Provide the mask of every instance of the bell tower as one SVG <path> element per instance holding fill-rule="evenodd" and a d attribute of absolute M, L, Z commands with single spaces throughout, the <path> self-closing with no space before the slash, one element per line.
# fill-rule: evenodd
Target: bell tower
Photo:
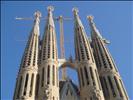
<path fill-rule="evenodd" d="M 46 24 L 45 29 L 44 35 L 42 40 L 41 49 L 41 56 L 40 61 L 41 59 L 40 63 L 41 61 L 39 68 L 39 79 L 40 77 L 39 86 L 39 92 L 37 96 L 38 100 L 59 100 L 59 88 L 58 71 L 58 63 L 57 48 L 57 44 L 55 28 L 53 17 L 52 11 L 55 9 L 51 6 L 50 6 L 46 9 L 48 9 L 48 15 Z"/>
<path fill-rule="evenodd" d="M 96 27 L 94 22 L 93 21 L 93 16 L 88 16 L 88 19 L 90 23 L 91 33 L 92 41 L 92 45 L 94 52 L 94 54 L 98 70 L 100 77 L 100 79 L 102 86 L 105 98 L 105 99 L 110 100 L 129 100 L 121 78 L 117 68 L 116 69 L 116 65 L 109 51 L 106 47 L 107 42 L 108 44 L 107 40 L 103 39 L 103 38 L 100 33 Z"/>
<path fill-rule="evenodd" d="M 78 76 L 80 81 L 80 100 L 94 100 L 92 99 L 99 100 L 104 100 L 104 98 L 102 90 L 101 85 L 98 74 L 95 62 L 93 55 L 91 46 L 90 45 L 89 41 L 85 32 L 84 26 L 83 26 L 78 14 L 78 10 L 77 8 L 73 8 L 74 18 L 74 29 L 75 33 L 74 37 L 75 47 L 75 51 L 77 67 Z"/>
<path fill-rule="evenodd" d="M 38 58 L 39 42 L 39 34 L 40 34 L 39 30 L 39 26 L 41 14 L 39 11 L 38 11 L 34 13 L 35 17 L 34 24 L 29 37 L 28 42 L 25 49 L 23 57 L 21 63 L 20 68 L 17 79 L 15 91 L 14 96 L 14 100 L 23 100 L 21 99 L 28 100 L 34 100 L 35 94 L 35 85 L 36 77 L 38 70 Z"/>

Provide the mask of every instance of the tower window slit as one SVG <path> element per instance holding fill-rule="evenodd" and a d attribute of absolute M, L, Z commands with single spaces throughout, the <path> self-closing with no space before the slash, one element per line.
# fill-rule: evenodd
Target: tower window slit
<path fill-rule="evenodd" d="M 75 48 L 75 51 L 77 51 L 77 59 L 80 61 L 79 49 L 78 45 L 76 43 L 77 48 Z M 76 42 L 78 41 L 76 37 L 75 43 Z"/>
<path fill-rule="evenodd" d="M 122 96 L 123 98 L 122 91 L 121 90 L 117 79 L 115 75 L 114 78 L 114 79 L 118 90 L 121 98 Z"/>
<path fill-rule="evenodd" d="M 32 96 L 33 85 L 34 81 L 34 74 L 32 74 L 30 87 L 30 96 Z"/>
<path fill-rule="evenodd" d="M 107 92 L 105 92 L 107 88 L 106 89 L 105 83 L 102 76 L 101 78 L 100 76 L 100 81 L 102 86 L 103 92 L 105 97 L 107 97 Z"/>
<path fill-rule="evenodd" d="M 28 82 L 29 74 L 26 74 L 26 78 L 25 82 L 24 91 L 23 95 L 26 95 L 27 88 Z"/>
<path fill-rule="evenodd" d="M 106 56 L 108 62 L 111 69 L 113 68 L 110 61 L 105 49 L 104 46 L 101 41 L 99 41 L 102 47 L 101 47 L 104 52 L 105 52 L 105 56 Z"/>
<path fill-rule="evenodd" d="M 103 84 L 101 85 L 105 85 L 103 87 L 105 86 L 105 89 L 106 97 L 109 97 L 109 91 L 105 77 L 103 77 Z"/>
<path fill-rule="evenodd" d="M 108 76 L 108 80 L 110 85 L 113 96 L 116 97 L 116 95 L 112 81 L 111 82 L 111 78 L 112 77 Z"/>
<path fill-rule="evenodd" d="M 37 98 L 38 96 L 39 86 L 40 82 L 40 78 L 39 74 L 37 74 L 36 83 L 36 89 L 35 92 Z"/>
<path fill-rule="evenodd" d="M 101 57 L 103 61 L 104 67 L 107 68 L 107 66 L 106 61 L 104 57 L 103 52 L 100 47 L 99 42 L 97 42 L 97 45 L 99 49 L 101 56 Z"/>
<path fill-rule="evenodd" d="M 44 68 L 43 66 L 42 73 L 42 80 L 41 83 L 42 81 L 41 85 L 43 88 L 44 84 Z"/>
<path fill-rule="evenodd" d="M 54 52 L 55 54 L 54 47 L 54 37 L 52 32 L 52 36 L 53 48 L 53 60 L 54 58 Z"/>
<path fill-rule="evenodd" d="M 93 72 L 92 67 L 88 67 L 90 68 L 90 72 L 93 83 L 94 87 L 96 85 L 95 82 L 94 78 L 93 74 L 94 76 Z"/>
<path fill-rule="evenodd" d="M 48 64 L 47 71 L 47 84 L 50 84 L 50 66 Z"/>
<path fill-rule="evenodd" d="M 95 51 L 98 55 L 96 55 L 99 62 L 98 68 L 99 66 L 101 69 L 102 64 L 100 58 L 101 58 L 99 52 L 97 51 L 99 51 L 96 43 L 95 45 L 94 43 Z"/>
<path fill-rule="evenodd" d="M 54 86 L 55 84 L 55 66 L 53 64 L 53 73 L 52 71 L 53 75 L 53 80 L 52 81 Z"/>
<path fill-rule="evenodd" d="M 84 43 L 85 50 L 86 52 L 87 58 L 89 61 L 89 56 L 87 48 L 87 45 L 85 41 L 85 36 L 84 38 L 83 34 L 81 34 L 81 37 Z M 81 30 L 82 30 L 82 29 L 81 28 Z"/>
<path fill-rule="evenodd" d="M 89 84 L 89 79 L 87 69 L 85 65 L 84 70 L 87 82 L 88 86 Z"/>
<path fill-rule="evenodd" d="M 17 97 L 18 99 L 20 94 L 22 82 L 23 79 L 21 75 L 18 88 Z"/>
<path fill-rule="evenodd" d="M 80 69 L 81 73 L 80 71 L 81 75 L 82 81 L 82 86 L 84 86 L 84 82 L 83 73 L 83 71 L 81 67 Z"/>
<path fill-rule="evenodd" d="M 80 61 L 82 59 L 81 56 L 80 52 L 81 52 L 79 43 L 80 44 L 81 43 L 78 33 L 77 35 L 77 38 L 76 38 L 78 42 L 77 47 L 79 58 L 78 60 Z"/>

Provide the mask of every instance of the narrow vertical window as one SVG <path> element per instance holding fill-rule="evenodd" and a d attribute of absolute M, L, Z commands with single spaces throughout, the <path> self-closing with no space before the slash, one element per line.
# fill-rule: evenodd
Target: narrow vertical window
<path fill-rule="evenodd" d="M 37 98 L 38 96 L 39 86 L 40 82 L 40 78 L 39 74 L 37 74 L 36 83 L 36 89 L 35 92 Z"/>
<path fill-rule="evenodd" d="M 27 74 L 26 77 L 24 89 L 24 91 L 23 95 L 26 95 L 27 88 L 28 82 L 29 74 Z"/>
<path fill-rule="evenodd" d="M 105 97 L 109 97 L 109 91 L 105 77 L 100 77 L 100 79 L 103 91 Z"/>
<path fill-rule="evenodd" d="M 32 96 L 33 85 L 34 81 L 34 74 L 32 74 L 30 87 L 30 94 L 28 95 Z"/>
<path fill-rule="evenodd" d="M 108 80 L 110 85 L 113 96 L 116 97 L 116 95 L 113 84 L 112 83 L 111 79 L 108 75 Z"/>
<path fill-rule="evenodd" d="M 19 82 L 19 83 L 17 95 L 17 98 L 19 98 L 21 88 L 22 82 L 22 75 Z"/>
<path fill-rule="evenodd" d="M 84 70 L 87 82 L 88 86 L 89 84 L 89 79 L 87 69 L 85 65 Z"/>
<path fill-rule="evenodd" d="M 82 81 L 82 86 L 84 86 L 84 84 L 83 73 L 82 68 L 80 68 Z"/>
<path fill-rule="evenodd" d="M 43 66 L 42 73 L 42 78 L 41 85 L 43 88 L 44 84 L 44 68 Z"/>
<path fill-rule="evenodd" d="M 48 64 L 47 71 L 47 84 L 50 84 L 50 66 Z"/>
<path fill-rule="evenodd" d="M 53 59 L 55 58 L 54 54 L 55 56 L 54 45 L 54 36 L 52 32 L 52 39 L 53 45 L 52 43 L 53 48 L 52 46 L 53 50 Z"/>
<path fill-rule="evenodd" d="M 53 85 L 55 85 L 55 66 L 53 64 L 53 68 L 52 72 L 53 76 L 53 80 L 52 81 Z"/>
<path fill-rule="evenodd" d="M 90 72 L 93 83 L 94 87 L 96 85 L 95 82 L 94 78 L 93 73 L 92 67 L 88 67 L 90 68 Z"/>

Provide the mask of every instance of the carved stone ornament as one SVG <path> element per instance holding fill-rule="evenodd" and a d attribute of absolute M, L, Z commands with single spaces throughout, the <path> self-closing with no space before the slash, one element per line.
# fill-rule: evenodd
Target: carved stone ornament
<path fill-rule="evenodd" d="M 93 99 L 96 100 L 102 100 L 100 93 L 100 91 L 94 91 L 92 94 Z"/>
<path fill-rule="evenodd" d="M 44 90 L 44 100 L 46 99 L 46 100 L 51 97 L 50 96 L 51 91 L 50 93 L 51 89 L 50 90 L 49 85 L 45 85 Z"/>

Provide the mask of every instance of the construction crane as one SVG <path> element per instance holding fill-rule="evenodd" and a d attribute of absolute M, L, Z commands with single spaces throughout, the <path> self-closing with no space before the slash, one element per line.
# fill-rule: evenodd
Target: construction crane
<path fill-rule="evenodd" d="M 61 59 L 65 59 L 65 55 L 64 42 L 64 31 L 63 28 L 64 30 L 63 25 L 63 19 L 64 21 L 67 20 L 72 20 L 72 18 L 64 17 L 61 15 L 56 19 L 59 21 L 60 31 L 60 57 Z M 67 77 L 66 72 L 66 68 L 62 68 L 62 80 L 65 80 Z"/>
<path fill-rule="evenodd" d="M 72 18 L 64 17 L 60 15 L 59 17 L 54 17 L 54 21 L 55 20 L 59 22 L 60 30 L 60 57 L 61 59 L 65 59 L 65 55 L 64 42 L 64 34 L 63 25 L 63 21 L 67 21 L 72 20 Z M 67 76 L 66 73 L 66 68 L 62 68 L 62 80 L 65 80 Z M 17 17 L 14 19 L 19 20 L 33 20 L 33 18 L 32 17 L 28 18 Z M 41 20 L 45 20 L 48 18 L 41 18 Z"/>

